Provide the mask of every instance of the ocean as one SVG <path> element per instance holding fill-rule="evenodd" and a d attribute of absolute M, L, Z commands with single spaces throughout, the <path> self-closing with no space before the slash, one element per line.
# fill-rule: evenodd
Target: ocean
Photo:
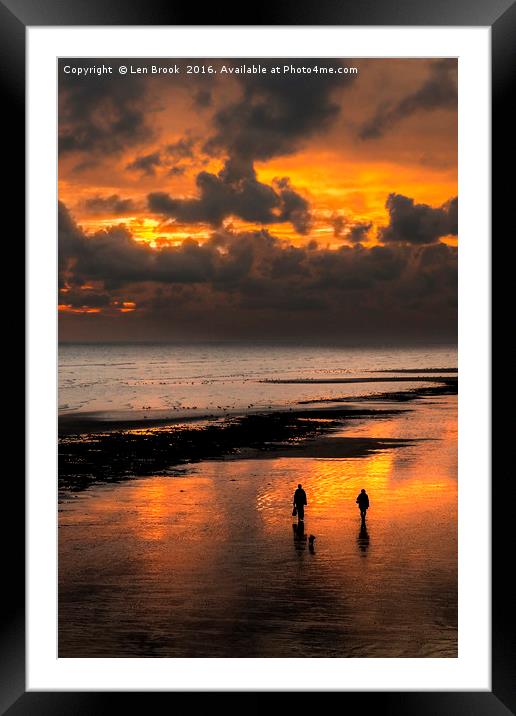
<path fill-rule="evenodd" d="M 59 348 L 59 415 L 93 414 L 106 419 L 156 418 L 170 417 L 174 419 L 294 407 L 301 401 L 362 396 L 396 390 L 402 385 L 390 382 L 359 383 L 278 383 L 262 382 L 272 380 L 378 378 L 401 374 L 405 379 L 429 371 L 457 368 L 457 351 L 455 346 L 391 347 L 360 347 L 304 346 L 226 343 L 182 345 L 166 344 L 62 344 Z M 415 381 L 403 384 L 404 391 L 421 384 Z"/>

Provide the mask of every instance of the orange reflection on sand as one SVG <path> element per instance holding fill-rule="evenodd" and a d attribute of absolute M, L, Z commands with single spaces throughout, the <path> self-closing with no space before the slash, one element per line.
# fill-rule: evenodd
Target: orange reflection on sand
<path fill-rule="evenodd" d="M 160 542 L 164 545 L 173 545 L 176 540 L 181 541 L 181 535 L 186 528 L 188 532 L 188 542 L 190 546 L 203 540 L 203 526 L 206 522 L 206 512 L 204 506 L 217 504 L 217 493 L 211 478 L 200 476 L 189 477 L 187 486 L 176 476 L 166 477 L 141 478 L 122 485 L 117 490 L 117 500 L 113 499 L 112 487 L 98 490 L 93 505 L 98 523 L 107 534 L 112 533 L 112 537 L 125 535 L 125 539 L 148 542 Z M 75 521 L 80 522 L 81 512 L 68 513 Z M 172 549 L 175 563 L 180 557 L 182 550 Z M 224 530 L 218 528 L 218 533 L 223 536 Z"/>
<path fill-rule="evenodd" d="M 195 464 L 173 476 L 154 476 L 98 488 L 60 505 L 60 655 L 140 656 L 265 656 L 456 656 L 457 523 L 456 402 L 449 398 L 444 402 L 432 401 L 388 419 L 397 424 L 396 437 L 418 436 L 427 438 L 353 459 L 286 458 L 215 460 Z M 293 492 L 299 481 L 307 491 L 308 503 L 301 535 L 291 514 Z M 361 528 L 356 497 L 363 486 L 372 500 L 365 528 Z M 349 431 L 374 436 L 386 429 L 381 420 L 351 426 Z M 310 549 L 309 535 L 315 535 L 315 548 Z"/>
<path fill-rule="evenodd" d="M 173 507 L 170 502 L 169 491 L 165 480 L 155 480 L 145 488 L 141 482 L 139 489 L 137 488 L 131 492 L 132 501 L 134 505 L 132 512 L 133 516 L 131 522 L 140 539 L 155 541 L 163 540 L 168 534 L 170 525 L 168 518 Z"/>
<path fill-rule="evenodd" d="M 310 515 L 325 514 L 330 507 L 342 504 L 353 504 L 357 491 L 357 483 L 367 485 L 369 490 L 377 491 L 384 488 L 392 470 L 393 458 L 392 452 L 377 452 L 367 459 L 333 460 L 314 460 L 306 483 L 311 485 L 311 504 Z"/>
<path fill-rule="evenodd" d="M 308 496 L 307 514 L 311 518 L 328 518 L 334 511 L 341 512 L 341 507 L 346 506 L 354 516 L 355 500 L 360 489 L 365 486 L 371 492 L 377 495 L 385 492 L 392 472 L 394 459 L 391 451 L 381 451 L 367 458 L 355 459 L 316 459 L 284 460 L 286 469 L 290 470 L 298 465 L 297 473 Z M 277 521 L 283 519 L 284 509 L 281 504 L 291 497 L 289 491 L 293 492 L 296 486 L 293 480 L 291 485 L 286 485 L 283 478 L 283 470 L 273 470 L 279 474 L 279 480 L 267 486 L 266 493 L 258 495 L 258 510 L 265 505 L 275 508 L 262 510 L 262 517 L 266 526 L 268 522 L 270 527 L 276 529 Z M 275 465 L 281 461 L 274 461 Z"/>
<path fill-rule="evenodd" d="M 354 501 L 362 487 L 368 492 L 371 501 L 370 516 L 386 525 L 396 524 L 398 529 L 423 515 L 437 523 L 443 522 L 454 525 L 457 508 L 457 460 L 456 447 L 457 425 L 456 414 L 441 416 L 435 406 L 432 412 L 419 408 L 418 413 L 424 410 L 425 420 L 432 419 L 431 438 L 416 439 L 416 435 L 424 435 L 429 427 L 410 410 L 403 410 L 398 419 L 387 419 L 351 426 L 340 433 L 342 437 L 406 438 L 413 441 L 401 446 L 380 450 L 362 458 L 334 459 L 286 459 L 272 461 L 269 482 L 257 495 L 257 506 L 266 528 L 275 531 L 291 500 L 297 482 L 301 482 L 307 493 L 306 523 L 314 530 L 323 523 L 328 537 L 331 532 L 341 536 L 344 524 L 356 521 L 359 512 Z"/>

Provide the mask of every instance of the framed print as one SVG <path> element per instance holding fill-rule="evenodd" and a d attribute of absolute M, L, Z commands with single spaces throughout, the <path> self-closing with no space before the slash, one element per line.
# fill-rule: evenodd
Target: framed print
<path fill-rule="evenodd" d="M 505 562 L 511 535 L 496 495 L 504 490 L 491 474 L 490 322 L 491 150 L 495 171 L 508 152 L 489 138 L 510 136 L 505 98 L 514 63 L 515 4 L 433 7 L 410 3 L 261 9 L 255 24 L 225 23 L 211 10 L 191 25 L 191 12 L 153 3 L 69 5 L 8 1 L 1 5 L 8 132 L 21 145 L 26 110 L 27 344 L 28 441 L 26 495 L 26 582 L 24 576 L 21 485 L 7 483 L 20 514 L 8 534 L 10 590 L 3 631 L 2 709 L 9 714 L 108 711 L 121 699 L 167 697 L 169 692 L 339 691 L 349 706 L 366 703 L 391 713 L 514 713 L 512 606 Z M 507 212 L 506 188 L 494 173 L 493 217 Z"/>

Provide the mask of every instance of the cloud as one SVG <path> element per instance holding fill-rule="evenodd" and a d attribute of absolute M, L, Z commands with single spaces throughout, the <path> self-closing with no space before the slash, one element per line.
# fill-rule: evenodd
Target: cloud
<path fill-rule="evenodd" d="M 186 169 L 186 165 L 179 165 L 174 163 L 183 160 L 194 160 L 194 148 L 196 141 L 193 137 L 184 137 L 159 149 L 147 154 L 138 156 L 131 162 L 126 165 L 126 169 L 133 171 L 140 171 L 147 176 L 155 176 L 157 167 L 168 168 L 168 174 L 171 176 L 177 176 L 183 174 Z"/>
<path fill-rule="evenodd" d="M 151 153 L 137 157 L 131 162 L 126 165 L 126 169 L 133 171 L 139 171 L 148 176 L 154 176 L 156 172 L 156 167 L 162 166 L 162 160 L 159 150 Z"/>
<path fill-rule="evenodd" d="M 183 165 L 174 165 L 176 166 L 172 166 L 168 172 L 169 177 L 170 176 L 180 176 L 184 174 L 187 168 Z"/>
<path fill-rule="evenodd" d="M 369 239 L 369 234 L 373 226 L 372 222 L 349 221 L 346 217 L 339 215 L 335 215 L 329 220 L 334 230 L 334 235 L 336 238 L 345 239 L 353 243 L 361 243 Z"/>
<path fill-rule="evenodd" d="M 298 75 L 274 74 L 270 73 L 257 75 L 239 74 L 233 75 L 240 89 L 239 97 L 214 113 L 212 120 L 213 132 L 203 146 L 205 153 L 226 156 L 224 167 L 218 174 L 202 171 L 197 174 L 196 181 L 198 196 L 194 198 L 175 198 L 164 192 L 153 192 L 147 196 L 150 210 L 162 216 L 189 223 L 207 223 L 218 228 L 226 218 L 237 217 L 249 222 L 271 225 L 288 222 L 301 234 L 306 234 L 312 225 L 308 201 L 293 188 L 288 177 L 278 177 L 271 186 L 258 181 L 254 167 L 254 162 L 293 152 L 305 140 L 317 133 L 324 131 L 340 110 L 340 104 L 333 99 L 334 94 L 349 84 L 350 79 L 336 81 L 335 75 Z M 185 138 L 167 147 L 167 152 L 175 159 L 190 157 L 194 143 L 194 138 Z M 340 61 L 325 60 L 326 65 L 338 66 Z M 279 62 L 268 60 L 269 69 Z M 179 173 L 181 167 L 168 173 Z"/>
<path fill-rule="evenodd" d="M 438 208 L 434 208 L 426 204 L 416 204 L 413 199 L 399 194 L 392 193 L 387 197 L 386 206 L 389 213 L 389 225 L 379 228 L 378 237 L 382 243 L 430 244 L 438 241 L 440 237 L 451 235 L 457 235 L 458 229 L 458 201 L 456 196 Z"/>
<path fill-rule="evenodd" d="M 167 145 L 164 150 L 168 156 L 175 160 L 179 160 L 187 158 L 194 158 L 194 148 L 196 141 L 193 137 L 183 137 L 176 141 Z"/>
<path fill-rule="evenodd" d="M 214 133 L 205 144 L 205 150 L 209 153 L 226 153 L 231 156 L 254 161 L 263 161 L 273 157 L 292 153 L 307 138 L 326 129 L 331 121 L 337 117 L 341 106 L 332 96 L 352 82 L 351 77 L 336 82 L 335 75 L 301 75 L 273 74 L 269 73 L 256 75 L 235 75 L 241 86 L 241 97 L 216 112 L 213 118 Z M 339 66 L 339 60 L 324 60 L 325 65 Z M 268 62 L 269 68 L 282 62 L 273 59 Z M 295 65 L 307 64 L 305 60 L 288 61 Z"/>
<path fill-rule="evenodd" d="M 88 308 L 104 308 L 108 306 L 112 303 L 112 297 L 109 293 L 103 292 L 99 292 L 89 289 L 77 289 L 73 290 L 69 290 L 61 293 L 60 300 L 61 305 L 65 305 L 72 308 L 79 308 L 83 309 Z"/>
<path fill-rule="evenodd" d="M 360 137 L 365 140 L 377 138 L 382 136 L 399 122 L 421 110 L 452 109 L 456 110 L 457 104 L 457 61 L 452 59 L 443 59 L 433 62 L 431 66 L 430 75 L 418 90 L 407 95 L 397 102 L 393 103 L 383 103 L 378 109 L 375 115 L 363 124 L 359 133 Z"/>
<path fill-rule="evenodd" d="M 63 305 L 101 307 L 97 317 L 107 316 L 111 307 L 135 301 L 138 309 L 129 321 L 142 319 L 139 329 L 144 336 L 162 339 L 176 335 L 176 330 L 199 337 L 289 337 L 318 336 L 328 339 L 359 335 L 372 340 L 380 336 L 413 336 L 422 334 L 452 337 L 456 329 L 457 279 L 457 248 L 442 243 L 422 245 L 403 243 L 367 247 L 361 244 L 330 249 L 310 242 L 305 246 L 294 246 L 279 239 L 266 230 L 237 232 L 222 228 L 214 231 L 204 244 L 188 238 L 179 245 L 155 249 L 135 240 L 127 228 L 118 225 L 88 235 L 77 225 L 65 207 L 59 206 L 59 226 L 60 285 L 66 289 L 61 298 Z"/>
<path fill-rule="evenodd" d="M 109 215 L 123 214 L 137 210 L 136 204 L 133 199 L 129 198 L 124 199 L 117 194 L 113 194 L 108 196 L 97 195 L 86 199 L 81 202 L 81 207 L 87 211 L 96 214 L 111 214 Z"/>
<path fill-rule="evenodd" d="M 194 95 L 194 105 L 198 108 L 206 108 L 211 106 L 213 101 L 212 94 L 209 90 L 199 89 Z"/>
<path fill-rule="evenodd" d="M 232 158 L 227 160 L 222 170 L 218 174 L 202 171 L 195 177 L 199 196 L 195 198 L 175 198 L 163 192 L 153 192 L 148 195 L 148 206 L 151 211 L 164 217 L 176 219 L 181 222 L 192 223 L 207 223 L 218 228 L 227 217 L 238 217 L 246 221 L 262 224 L 272 224 L 290 222 L 299 233 L 306 234 L 309 229 L 311 220 L 308 202 L 293 189 L 288 178 L 277 179 L 272 186 L 259 182 L 251 162 Z"/>
<path fill-rule="evenodd" d="M 355 222 L 351 227 L 347 237 L 350 242 L 355 243 L 360 243 L 368 240 L 369 236 L 369 232 L 371 231 L 373 225 L 372 222 Z"/>
<path fill-rule="evenodd" d="M 92 234 L 86 234 L 74 221 L 65 205 L 59 202 L 59 235 L 60 284 L 77 288 L 89 282 L 103 282 L 106 288 L 117 288 L 124 284 L 139 282 L 178 283 L 203 282 L 214 279 L 219 261 L 219 254 L 215 244 L 211 243 L 202 245 L 191 239 L 187 239 L 178 247 L 167 246 L 157 250 L 150 248 L 147 244 L 135 241 L 130 231 L 124 225 L 112 226 Z"/>
<path fill-rule="evenodd" d="M 101 156 L 120 153 L 126 148 L 151 139 L 153 135 L 153 130 L 148 122 L 149 112 L 149 104 L 147 94 L 147 86 L 142 77 L 127 75 L 121 82 L 118 76 L 118 67 L 122 62 L 109 60 L 114 68 L 114 75 L 89 75 L 79 79 L 74 75 L 60 72 L 59 93 L 59 150 L 61 155 L 72 153 L 86 153 Z M 80 60 L 66 60 L 66 64 L 71 66 L 85 63 Z"/>
<path fill-rule="evenodd" d="M 280 198 L 280 202 L 281 210 L 277 218 L 278 223 L 285 222 L 290 222 L 299 234 L 307 234 L 311 228 L 312 218 L 310 213 L 309 204 L 307 200 L 294 190 L 288 177 L 284 177 L 274 180 L 274 186 Z"/>

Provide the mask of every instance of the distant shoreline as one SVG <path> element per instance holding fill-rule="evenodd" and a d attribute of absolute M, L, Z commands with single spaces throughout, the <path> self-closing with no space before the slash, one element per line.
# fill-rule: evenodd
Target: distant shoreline
<path fill-rule="evenodd" d="M 371 377 L 347 378 L 304 378 L 264 379 L 259 382 L 273 384 L 342 384 L 359 383 L 392 382 L 429 382 L 440 383 L 454 379 L 442 376 L 420 376 L 393 376 Z M 392 372 L 390 371 L 381 371 L 384 372 Z"/>
<path fill-rule="evenodd" d="M 281 412 L 287 410 L 292 411 L 296 409 L 276 406 L 269 408 L 257 406 L 253 409 L 213 410 L 207 412 L 179 411 L 174 414 L 170 409 L 127 411 L 77 411 L 60 413 L 58 417 L 58 432 L 60 437 L 83 433 L 120 430 L 143 427 L 156 427 L 181 423 L 196 423 L 204 421 L 216 421 L 226 418 L 248 415 Z M 266 379 L 258 382 L 273 384 L 295 384 L 356 383 L 427 382 L 456 387 L 457 377 L 444 376 L 394 377 L 389 376 L 352 379 Z M 324 398 L 298 401 L 297 405 L 324 403 L 360 402 L 379 399 L 405 400 L 401 396 L 410 396 L 411 390 L 387 393 L 326 399 Z"/>

